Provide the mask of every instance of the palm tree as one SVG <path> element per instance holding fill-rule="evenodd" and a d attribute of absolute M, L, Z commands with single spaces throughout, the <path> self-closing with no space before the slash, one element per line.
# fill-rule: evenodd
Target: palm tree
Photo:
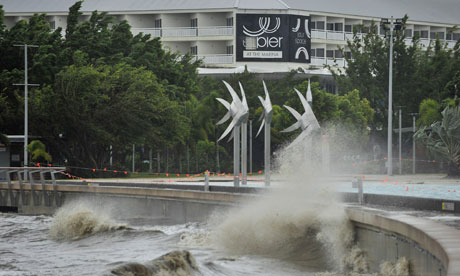
<path fill-rule="evenodd" d="M 460 106 L 447 106 L 441 114 L 442 116 L 441 121 L 434 122 L 430 127 L 422 127 L 414 134 L 414 138 L 426 146 L 429 153 L 430 153 L 434 156 L 442 159 L 448 161 L 448 175 L 452 176 L 453 175 L 460 176 L 460 171 L 459 167 L 460 159 Z"/>
<path fill-rule="evenodd" d="M 39 160 L 37 159 L 42 158 L 45 160 L 49 162 L 53 159 L 51 157 L 46 151 L 46 147 L 41 141 L 37 140 L 33 140 L 27 147 L 27 151 L 31 153 L 32 156 L 31 157 L 32 160 Z"/>

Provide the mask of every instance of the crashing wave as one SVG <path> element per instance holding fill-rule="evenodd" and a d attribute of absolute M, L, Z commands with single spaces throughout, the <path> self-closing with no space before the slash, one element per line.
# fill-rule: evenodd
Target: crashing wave
<path fill-rule="evenodd" d="M 51 237 L 56 240 L 70 240 L 77 239 L 94 234 L 102 232 L 124 229 L 128 229 L 127 225 L 122 225 L 118 224 L 111 219 L 109 215 L 96 208 L 87 202 L 75 202 L 64 206 L 58 210 L 53 219 L 49 232 Z"/>
<path fill-rule="evenodd" d="M 173 251 L 144 264 L 138 263 L 127 263 L 119 266 L 111 270 L 109 274 L 104 274 L 107 276 L 109 275 L 126 276 L 189 276 L 194 275 L 198 268 L 195 259 L 189 251 L 183 250 L 181 251 Z"/>

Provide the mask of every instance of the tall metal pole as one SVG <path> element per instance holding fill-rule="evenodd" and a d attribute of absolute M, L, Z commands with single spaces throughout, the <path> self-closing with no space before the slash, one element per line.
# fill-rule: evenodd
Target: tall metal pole
<path fill-rule="evenodd" d="M 272 120 L 265 119 L 264 132 L 264 158 L 265 162 L 264 166 L 265 172 L 265 186 L 270 186 L 271 168 L 270 156 L 271 140 L 270 133 L 271 129 L 270 122 Z"/>
<path fill-rule="evenodd" d="M 402 172 L 402 110 L 400 106 L 399 108 L 399 173 L 401 176 Z"/>
<path fill-rule="evenodd" d="M 151 147 L 149 150 L 149 172 L 150 174 L 153 173 L 153 150 Z"/>
<path fill-rule="evenodd" d="M 247 149 L 247 122 L 243 122 L 241 126 L 242 130 L 242 140 L 241 145 L 242 143 L 241 150 L 241 157 L 242 163 L 241 161 L 242 179 L 242 185 L 246 185 L 247 183 L 247 154 L 248 156 Z"/>
<path fill-rule="evenodd" d="M 252 155 L 252 120 L 250 120 L 249 123 L 249 172 L 251 173 L 253 172 Z"/>
<path fill-rule="evenodd" d="M 38 84 L 29 84 L 28 81 L 28 47 L 39 47 L 36 45 L 32 45 L 24 44 L 22 45 L 14 45 L 12 46 L 19 47 L 24 47 L 24 95 L 25 106 L 24 115 L 24 149 L 23 147 L 24 155 L 24 167 L 28 167 L 28 154 L 27 150 L 28 140 L 28 87 L 29 85 L 34 86 L 38 86 Z M 24 180 L 28 179 L 27 173 L 24 173 Z M 21 84 L 15 84 L 18 85 L 23 85 Z"/>
<path fill-rule="evenodd" d="M 160 159 L 160 153 L 161 152 L 157 151 L 157 159 L 156 157 L 157 161 L 157 172 L 160 173 L 160 168 L 161 170 L 160 164 L 161 160 Z"/>
<path fill-rule="evenodd" d="M 25 103 L 24 124 L 24 167 L 28 167 L 28 155 L 27 151 L 28 139 L 28 54 L 27 52 L 28 48 L 27 44 L 25 44 L 24 49 L 24 77 L 25 87 L 24 85 L 25 93 Z M 25 173 L 23 178 L 27 179 L 27 174 Z"/>
<path fill-rule="evenodd" d="M 216 137 L 216 169 L 217 173 L 220 173 L 220 160 L 219 145 L 219 141 Z"/>
<path fill-rule="evenodd" d="M 412 149 L 413 153 L 412 160 L 412 173 L 415 174 L 416 172 L 416 145 L 414 137 L 412 137 Z M 409 114 L 412 115 L 413 119 L 413 133 L 415 136 L 416 128 L 416 117 L 417 113 L 413 113 Z"/>
<path fill-rule="evenodd" d="M 388 107 L 388 141 L 387 148 L 388 152 L 387 155 L 388 161 L 387 159 L 388 168 L 387 173 L 389 176 L 393 175 L 392 152 L 392 117 L 393 113 L 392 108 L 392 82 L 393 48 L 393 32 L 394 26 L 393 17 L 391 17 L 390 22 L 390 42 L 389 65 L 389 84 Z"/>
<path fill-rule="evenodd" d="M 240 125 L 239 127 L 238 125 L 234 127 L 234 138 L 233 136 L 234 144 L 234 187 L 239 187 L 240 164 Z"/>
<path fill-rule="evenodd" d="M 110 145 L 110 156 L 109 161 L 110 167 L 112 167 L 113 161 L 113 157 L 112 153 L 113 155 L 112 149 L 112 145 Z"/>
<path fill-rule="evenodd" d="M 136 171 L 135 170 L 135 144 L 133 144 L 132 151 L 132 172 Z"/>

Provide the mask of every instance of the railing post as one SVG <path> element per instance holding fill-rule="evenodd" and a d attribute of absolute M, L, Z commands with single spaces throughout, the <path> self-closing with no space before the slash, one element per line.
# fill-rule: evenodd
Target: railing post
<path fill-rule="evenodd" d="M 23 171 L 17 171 L 19 185 L 20 187 L 20 193 L 21 201 L 23 205 L 28 205 L 27 202 L 26 197 L 25 199 L 24 184 L 22 178 L 21 173 L 25 173 L 23 174 L 26 175 L 26 171 L 25 170 Z"/>
<path fill-rule="evenodd" d="M 8 171 L 7 174 L 8 187 L 8 191 L 10 198 L 10 204 L 13 206 L 17 206 L 17 201 L 16 203 L 17 195 L 16 197 L 13 193 L 11 179 L 10 174 L 15 172 L 13 169 L 12 171 Z"/>
<path fill-rule="evenodd" d="M 209 172 L 208 169 L 205 173 L 205 182 L 204 191 L 208 192 L 209 190 Z"/>
<path fill-rule="evenodd" d="M 50 206 L 48 191 L 47 193 L 46 189 L 46 185 L 44 177 L 44 171 L 40 171 L 40 179 L 42 186 L 42 196 L 43 200 L 42 200 L 45 206 Z"/>
<path fill-rule="evenodd" d="M 55 173 L 58 173 L 55 171 L 50 171 L 52 181 L 54 196 L 55 201 L 56 205 L 56 206 L 60 206 L 60 202 L 57 190 L 57 186 L 55 177 Z"/>

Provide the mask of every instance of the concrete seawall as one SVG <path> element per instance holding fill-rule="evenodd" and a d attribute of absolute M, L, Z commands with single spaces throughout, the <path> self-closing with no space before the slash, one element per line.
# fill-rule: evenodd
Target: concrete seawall
<path fill-rule="evenodd" d="M 240 194 L 220 192 L 208 192 L 188 190 L 160 189 L 132 187 L 89 186 L 77 185 L 45 185 L 43 190 L 43 185 L 17 184 L 0 183 L 0 208 L 12 208 L 20 213 L 29 214 L 51 214 L 64 203 L 79 199 L 91 200 L 112 204 L 119 216 L 142 216 L 160 218 L 164 218 L 166 223 L 182 223 L 190 221 L 202 221 L 208 218 L 213 212 L 238 206 L 240 202 L 253 199 L 258 196 L 253 194 Z M 426 219 L 403 215 L 393 215 L 382 212 L 374 212 L 358 207 L 347 207 L 347 213 L 355 228 L 356 240 L 361 248 L 366 251 L 371 271 L 377 271 L 379 264 L 383 261 L 395 261 L 400 257 L 405 256 L 410 260 L 412 275 L 441 275 L 456 276 L 460 275 L 460 231 Z"/>

